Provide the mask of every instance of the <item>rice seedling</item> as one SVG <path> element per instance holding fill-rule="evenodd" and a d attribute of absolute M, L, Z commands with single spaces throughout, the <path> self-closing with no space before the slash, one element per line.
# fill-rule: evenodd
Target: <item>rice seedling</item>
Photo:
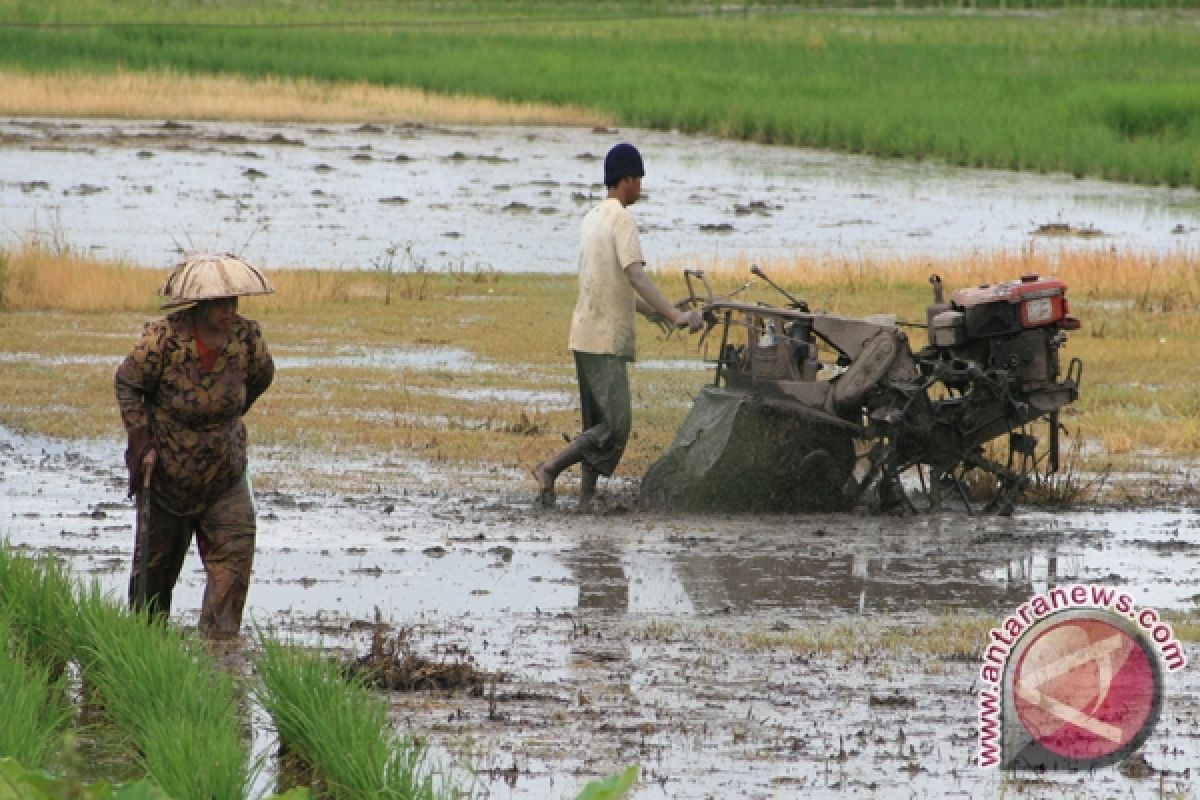
<path fill-rule="evenodd" d="M 5 542 L 0 546 L 0 692 L 7 700 L 6 714 L 0 716 L 0 777 L 12 786 L 25 786 L 28 769 L 61 771 L 62 778 L 51 779 L 41 772 L 34 784 L 49 797 L 170 797 L 176 800 L 247 797 L 255 765 L 249 764 L 232 676 L 219 669 L 197 639 L 133 613 L 100 592 L 98 583 L 76 587 L 56 561 L 18 556 Z M 83 753 L 94 754 L 90 738 L 103 737 L 108 755 L 123 750 L 152 781 L 114 788 L 101 781 L 87 787 L 81 782 L 98 767 Z M 68 699 L 68 675 L 61 666 L 69 661 L 79 667 L 81 703 L 101 706 L 100 722 L 77 720 Z M 293 800 L 309 797 L 305 788 L 286 794 Z M 43 797 L 23 788 L 20 797 Z M 51 618 L 57 630 L 46 629 Z"/>
<path fill-rule="evenodd" d="M 415 742 L 397 740 L 388 733 L 386 705 L 357 680 L 347 680 L 340 666 L 316 653 L 307 653 L 295 647 L 283 647 L 276 642 L 264 642 L 263 653 L 258 663 L 265 691 L 272 699 L 267 707 L 274 719 L 285 749 L 311 767 L 334 797 L 436 797 L 433 775 L 426 773 L 424 749 Z M 356 754 L 351 763 L 341 763 L 350 752 Z"/>
<path fill-rule="evenodd" d="M 260 652 L 254 664 L 262 682 L 256 692 L 259 702 L 270 713 L 284 750 L 312 770 L 333 800 L 367 800 L 371 798 L 437 798 L 460 797 L 462 792 L 437 775 L 428 763 L 424 747 L 413 739 L 400 738 L 392 733 L 387 718 L 388 704 L 357 679 L 348 679 L 339 664 L 319 653 L 309 652 L 259 632 Z"/>
<path fill-rule="evenodd" d="M 24 650 L 16 641 L 11 627 L 10 612 L 0 613 L 0 696 L 5 698 L 5 712 L 0 717 L 0 755 L 13 758 L 25 765 L 40 769 L 50 767 L 57 757 L 71 714 L 61 676 L 55 679 L 48 669 L 31 660 L 27 663 Z"/>
<path fill-rule="evenodd" d="M 95 591 L 82 595 L 71 636 L 79 649 L 85 679 L 101 696 L 106 716 L 134 744 L 140 765 L 168 795 L 179 800 L 207 800 L 214 797 L 245 798 L 253 775 L 237 716 L 238 700 L 231 676 L 218 668 L 197 641 L 174 628 L 150 623 L 144 616 L 132 614 Z"/>
<path fill-rule="evenodd" d="M 58 562 L 46 557 L 30 558 L 18 555 L 7 540 L 0 538 L 0 616 L 5 624 L 0 642 L 10 642 L 32 665 L 46 670 L 51 681 L 57 681 L 65 672 L 69 656 L 64 634 L 73 608 L 72 583 L 64 567 Z"/>

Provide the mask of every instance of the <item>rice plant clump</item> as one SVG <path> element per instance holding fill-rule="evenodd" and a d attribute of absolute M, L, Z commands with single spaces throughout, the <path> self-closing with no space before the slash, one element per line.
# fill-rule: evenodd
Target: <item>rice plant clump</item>
<path fill-rule="evenodd" d="M 71 714 L 61 677 L 54 680 L 46 667 L 26 662 L 23 648 L 15 642 L 10 617 L 6 613 L 0 616 L 0 697 L 5 698 L 5 712 L 0 717 L 0 756 L 11 757 L 31 768 L 45 769 L 50 766 L 57 755 Z"/>
<path fill-rule="evenodd" d="M 143 768 L 166 793 L 177 800 L 209 800 L 213 798 L 246 798 L 252 778 L 237 715 L 230 711 L 238 708 L 238 698 L 231 675 L 219 669 L 197 640 L 171 627 L 150 623 L 143 615 L 132 615 L 94 592 L 82 597 L 73 637 L 79 643 L 85 679 L 99 692 L 107 714 L 135 745 Z"/>
<path fill-rule="evenodd" d="M 64 633 L 68 626 L 66 622 L 73 611 L 72 584 L 64 566 L 50 558 L 29 558 L 18 556 L 6 540 L 0 539 L 0 612 L 6 621 L 5 636 L 0 641 L 10 641 L 29 662 L 45 668 L 53 681 L 65 672 L 68 657 Z"/>
<path fill-rule="evenodd" d="M 389 729 L 387 703 L 357 679 L 346 679 L 338 662 L 260 634 L 261 652 L 255 664 L 263 684 L 257 689 L 258 701 L 271 714 L 284 750 L 312 770 L 334 800 L 405 799 L 431 800 L 463 796 L 460 791 L 437 777 L 427 764 L 424 747 L 410 739 L 399 738 Z"/>

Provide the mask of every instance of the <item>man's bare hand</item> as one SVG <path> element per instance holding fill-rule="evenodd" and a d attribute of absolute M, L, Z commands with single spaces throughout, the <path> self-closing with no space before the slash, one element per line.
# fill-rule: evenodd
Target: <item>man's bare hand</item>
<path fill-rule="evenodd" d="M 675 325 L 680 328 L 687 327 L 689 333 L 696 333 L 702 330 L 705 324 L 702 316 L 699 311 L 695 310 L 689 311 L 680 311 L 677 315 L 675 321 Z"/>

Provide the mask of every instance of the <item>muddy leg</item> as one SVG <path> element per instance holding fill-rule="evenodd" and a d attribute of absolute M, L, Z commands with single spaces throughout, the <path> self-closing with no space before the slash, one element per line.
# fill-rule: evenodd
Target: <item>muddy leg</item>
<path fill-rule="evenodd" d="M 207 578 L 198 627 L 202 634 L 210 638 L 232 638 L 238 636 L 251 575 L 255 543 L 256 525 L 253 506 L 247 485 L 242 481 L 219 499 L 202 517 L 198 526 L 197 539 Z"/>
<path fill-rule="evenodd" d="M 177 517 L 159 508 L 151 499 L 146 502 L 139 517 L 140 529 L 136 534 L 129 587 L 129 602 L 132 609 L 139 610 L 142 543 L 142 538 L 146 539 L 145 551 L 147 558 L 145 604 L 153 617 L 164 620 L 170 617 L 173 590 L 183 565 L 191 538 L 191 522 L 188 518 Z"/>
<path fill-rule="evenodd" d="M 578 510 L 583 513 L 592 513 L 595 509 L 597 481 L 600 473 L 583 461 L 581 491 L 578 506 Z"/>
<path fill-rule="evenodd" d="M 581 435 L 575 439 L 561 451 L 553 456 L 542 461 L 533 468 L 532 473 L 539 486 L 539 492 L 536 504 L 543 508 L 554 508 L 556 499 L 554 485 L 560 473 L 569 467 L 583 460 L 584 453 L 591 445 L 590 439 Z"/>

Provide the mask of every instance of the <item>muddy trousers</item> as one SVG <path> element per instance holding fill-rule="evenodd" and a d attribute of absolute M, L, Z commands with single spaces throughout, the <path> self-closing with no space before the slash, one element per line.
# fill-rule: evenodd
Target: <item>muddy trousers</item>
<path fill-rule="evenodd" d="M 632 424 L 632 399 L 627 373 L 628 359 L 616 355 L 576 352 L 574 354 L 580 394 L 583 429 L 580 438 L 588 443 L 582 453 L 584 464 L 601 475 L 610 476 L 615 470 L 623 454 L 630 436 Z"/>
<path fill-rule="evenodd" d="M 207 579 L 198 625 L 201 634 L 214 637 L 233 637 L 239 633 L 253 563 L 256 529 L 255 513 L 247 480 L 243 478 L 200 513 L 188 516 L 174 515 L 157 504 L 152 490 L 141 510 L 129 588 L 130 606 L 135 609 L 139 607 L 142 537 L 146 537 L 146 605 L 154 615 L 164 619 L 170 615 L 173 592 L 194 534 Z"/>

